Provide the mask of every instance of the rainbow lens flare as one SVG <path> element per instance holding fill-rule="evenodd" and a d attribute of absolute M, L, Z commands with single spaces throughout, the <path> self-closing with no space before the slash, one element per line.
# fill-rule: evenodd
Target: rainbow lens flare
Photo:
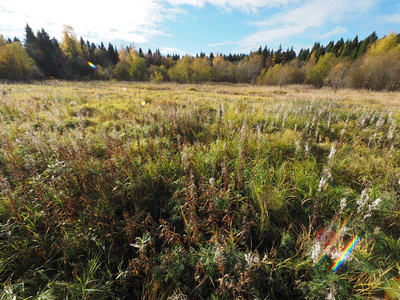
<path fill-rule="evenodd" d="M 357 243 L 359 242 L 360 238 L 357 234 L 346 246 L 344 249 L 342 254 L 332 266 L 331 269 L 332 271 L 336 272 L 344 262 L 352 251 L 353 251 Z"/>
<path fill-rule="evenodd" d="M 312 267 L 315 267 L 323 258 L 333 247 L 341 236 L 343 235 L 344 231 L 345 228 L 349 220 L 348 216 L 344 221 L 343 223 L 337 231 L 333 236 L 333 237 L 329 239 L 328 234 L 328 233 L 332 233 L 332 231 L 329 227 L 318 240 L 328 240 L 327 244 L 324 249 L 320 254 L 317 260 L 313 263 Z"/>
<path fill-rule="evenodd" d="M 97 70 L 98 69 L 97 66 L 96 67 L 93 63 L 89 62 L 88 61 L 88 65 L 94 69 Z"/>

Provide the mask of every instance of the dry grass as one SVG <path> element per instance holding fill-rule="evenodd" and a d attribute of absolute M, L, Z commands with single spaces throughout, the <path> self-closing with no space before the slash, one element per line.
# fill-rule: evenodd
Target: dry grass
<path fill-rule="evenodd" d="M 116 82 L 92 82 L 84 83 L 51 81 L 43 84 L 17 84 L 0 86 L 0 169 L 0 276 L 4 299 L 66 299 L 119 299 L 128 297 L 158 299 L 173 297 L 232 299 L 325 299 L 329 293 L 337 299 L 383 298 L 385 294 L 396 295 L 399 261 L 399 216 L 400 136 L 399 93 L 382 93 L 347 90 L 314 89 L 305 86 L 269 87 L 242 85 L 186 85 Z M 313 267 L 313 258 L 325 240 L 319 238 L 326 230 L 332 235 L 348 216 L 348 227 L 320 263 Z M 362 237 L 351 258 L 337 273 L 329 270 L 335 256 L 356 234 Z"/>

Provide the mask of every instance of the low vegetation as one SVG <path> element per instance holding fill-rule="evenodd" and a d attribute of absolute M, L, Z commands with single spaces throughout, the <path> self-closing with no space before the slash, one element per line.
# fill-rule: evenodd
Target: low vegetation
<path fill-rule="evenodd" d="M 345 90 L 312 89 L 305 86 L 270 88 L 245 85 L 186 85 L 95 82 L 79 83 L 50 81 L 39 84 L 14 84 L 0 86 L 0 265 L 1 299 L 397 299 L 400 294 L 400 134 L 400 95 L 396 93 L 379 93 Z M 358 236 L 359 240 L 340 268 L 332 272 L 331 267 L 349 242 Z"/>

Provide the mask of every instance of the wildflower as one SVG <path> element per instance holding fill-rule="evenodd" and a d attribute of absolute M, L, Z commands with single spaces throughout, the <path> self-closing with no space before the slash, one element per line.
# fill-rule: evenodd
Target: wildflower
<path fill-rule="evenodd" d="M 321 246 L 319 242 L 318 242 L 314 244 L 312 248 L 310 256 L 313 261 L 314 264 L 318 259 L 321 251 Z"/>
<path fill-rule="evenodd" d="M 329 292 L 326 298 L 326 300 L 335 300 L 335 296 L 337 292 L 336 289 L 335 285 L 331 285 L 330 288 L 327 289 Z"/>
<path fill-rule="evenodd" d="M 209 182 L 210 186 L 214 188 L 215 186 L 215 178 L 211 177 L 209 180 Z"/>
<path fill-rule="evenodd" d="M 362 192 L 359 200 L 357 200 L 358 208 L 357 214 L 358 213 L 360 213 L 363 209 L 368 200 L 369 200 L 368 189 L 364 189 Z"/>
<path fill-rule="evenodd" d="M 342 198 L 340 202 L 340 207 L 339 214 L 342 214 L 343 211 L 346 206 L 346 198 Z"/>
<path fill-rule="evenodd" d="M 333 157 L 337 151 L 332 145 L 329 156 L 328 157 L 329 161 L 332 161 Z"/>
<path fill-rule="evenodd" d="M 366 214 L 364 215 L 363 219 L 367 219 L 372 216 L 372 211 L 376 210 L 377 207 L 381 201 L 381 199 L 379 198 L 375 200 L 372 204 L 368 205 L 368 210 Z"/>
<path fill-rule="evenodd" d="M 376 132 L 375 134 L 374 134 L 369 138 L 368 147 L 370 147 L 371 143 L 371 142 L 375 140 L 377 136 Z"/>
<path fill-rule="evenodd" d="M 318 192 L 321 192 L 324 187 L 325 187 L 326 183 L 326 179 L 322 176 L 320 180 L 318 188 Z"/>
<path fill-rule="evenodd" d="M 300 149 L 300 140 L 296 140 L 295 144 L 296 146 L 295 154 L 296 153 L 297 155 Z"/>
<path fill-rule="evenodd" d="M 365 214 L 363 218 L 363 220 L 365 220 L 371 217 L 372 214 L 369 212 Z"/>
<path fill-rule="evenodd" d="M 373 234 L 376 235 L 380 233 L 380 227 L 379 228 L 378 226 L 374 229 Z"/>
<path fill-rule="evenodd" d="M 260 122 L 259 125 L 258 123 L 256 127 L 257 129 L 257 133 L 258 139 L 260 139 L 261 133 L 261 129 L 262 125 Z"/>
<path fill-rule="evenodd" d="M 259 257 L 256 253 L 252 253 L 250 252 L 251 253 L 246 253 L 245 255 L 245 259 L 247 263 L 247 264 L 250 268 L 256 264 L 258 264 L 260 260 Z"/>
<path fill-rule="evenodd" d="M 376 128 L 378 128 L 382 126 L 383 124 L 384 126 L 385 120 L 381 117 L 380 117 L 377 122 L 376 124 Z"/>
<path fill-rule="evenodd" d="M 392 124 L 389 129 L 387 137 L 389 141 L 390 140 L 393 139 L 394 133 L 394 127 Z"/>
<path fill-rule="evenodd" d="M 310 147 L 308 143 L 308 141 L 305 145 L 305 154 L 307 155 L 310 149 Z"/>
<path fill-rule="evenodd" d="M 374 210 L 376 209 L 379 204 L 382 200 L 379 198 L 375 200 L 372 204 L 368 206 L 369 210 L 373 211 Z"/>
<path fill-rule="evenodd" d="M 341 251 L 334 251 L 336 252 L 331 251 L 329 252 L 328 253 L 328 254 L 333 261 L 335 261 L 344 253 Z"/>
<path fill-rule="evenodd" d="M 388 155 L 389 158 L 393 157 L 394 145 L 392 144 L 387 155 Z"/>
<path fill-rule="evenodd" d="M 325 166 L 322 172 L 323 176 L 324 176 L 328 179 L 326 180 L 332 180 L 332 176 L 328 168 L 326 167 Z"/>

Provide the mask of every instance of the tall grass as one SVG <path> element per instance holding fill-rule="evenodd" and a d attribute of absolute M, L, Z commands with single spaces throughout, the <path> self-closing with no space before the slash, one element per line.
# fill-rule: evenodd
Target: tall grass
<path fill-rule="evenodd" d="M 315 91 L 291 86 L 283 94 L 259 87 L 239 86 L 183 86 L 93 82 L 89 83 L 50 82 L 36 85 L 8 85 L 0 98 L 0 262 L 1 298 L 8 299 L 184 299 L 293 299 L 336 299 L 397 298 L 399 277 L 399 195 L 400 183 L 398 94 Z M 348 216 L 350 221 L 343 233 L 320 263 L 313 267 L 313 253 L 322 247 L 321 233 L 336 229 Z M 360 235 L 361 241 L 339 271 L 331 272 L 330 267 L 343 247 L 354 235 Z M 389 105 L 384 105 L 383 97 L 390 99 Z"/>

